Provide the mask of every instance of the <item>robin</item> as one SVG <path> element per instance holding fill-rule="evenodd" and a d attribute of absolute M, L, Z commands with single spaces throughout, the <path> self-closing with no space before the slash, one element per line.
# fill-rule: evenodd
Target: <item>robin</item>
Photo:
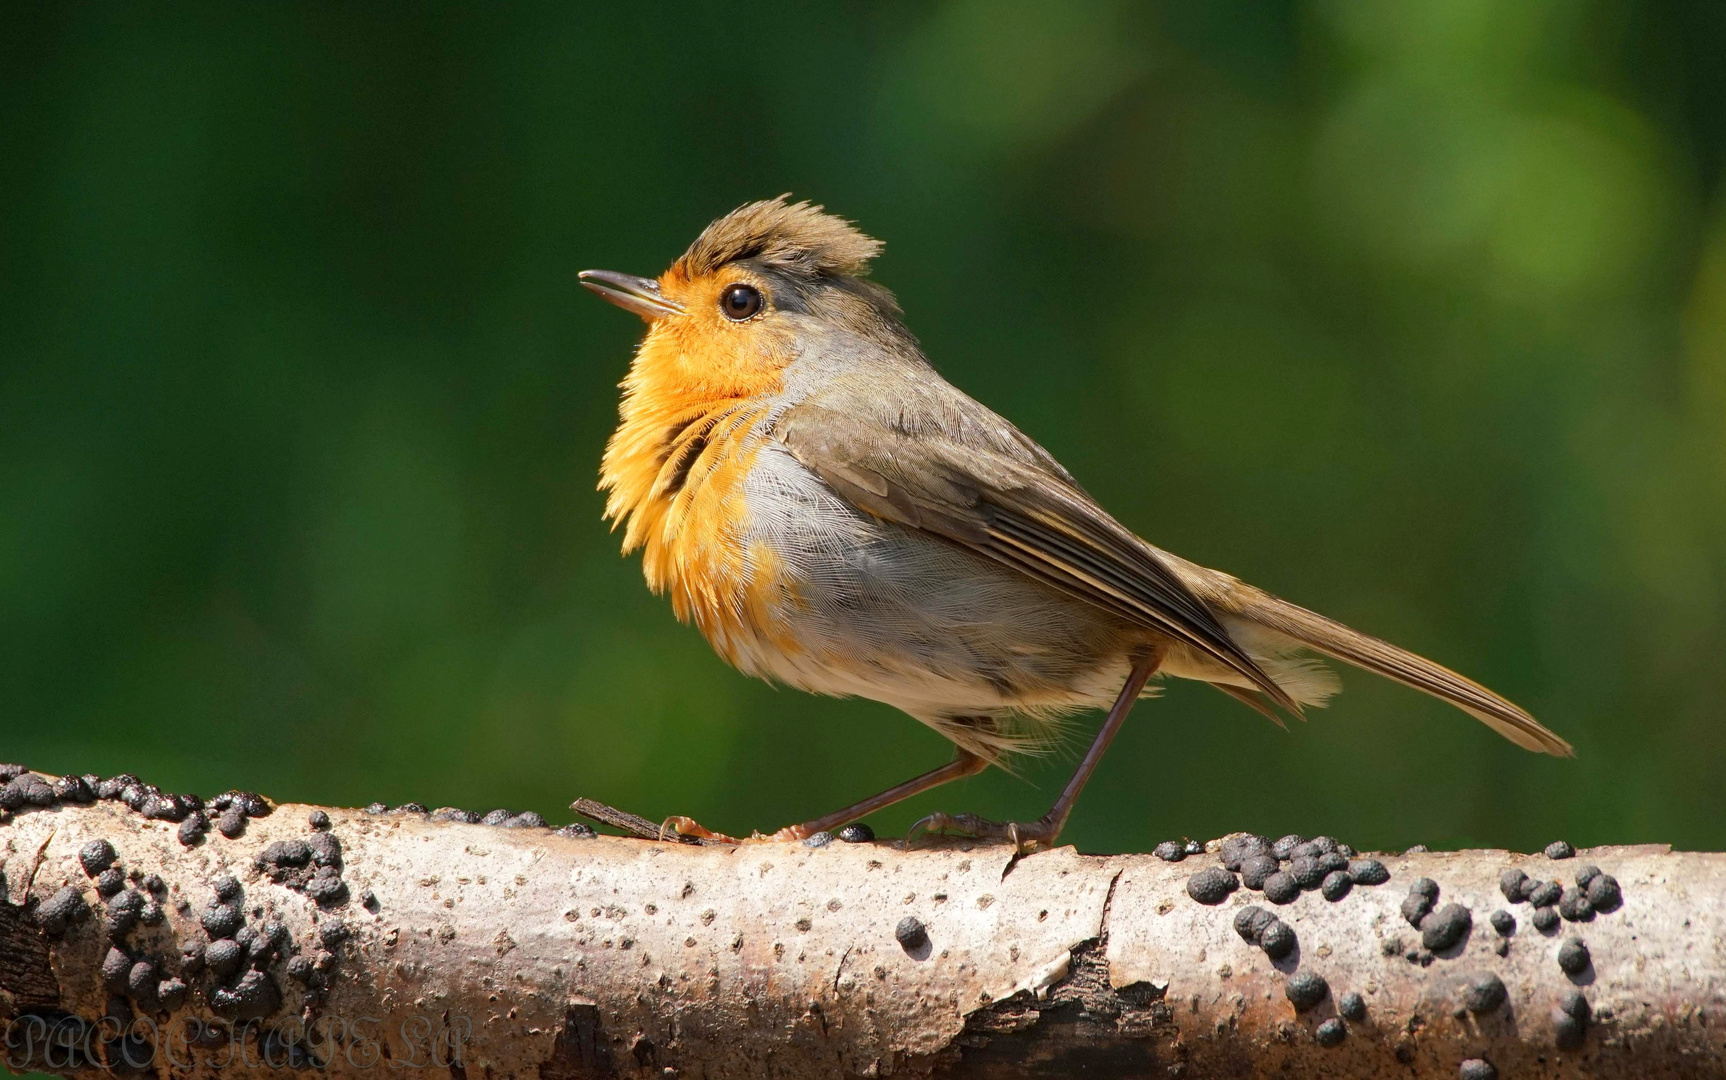
<path fill-rule="evenodd" d="M 1132 706 L 1163 675 L 1203 681 L 1273 719 L 1323 705 L 1341 686 L 1314 653 L 1378 673 L 1453 704 L 1527 750 L 1570 757 L 1573 748 L 1512 702 L 1442 666 L 1151 545 L 1120 524 L 1036 441 L 943 379 L 926 359 L 891 293 L 865 276 L 882 244 L 821 207 L 782 198 L 747 204 L 711 223 L 658 280 L 599 270 L 579 274 L 585 287 L 649 324 L 622 386 L 621 421 L 602 458 L 607 518 L 624 526 L 623 553 L 641 551 L 646 582 L 741 672 L 825 695 L 856 695 L 888 703 L 936 730 L 957 748 L 953 761 L 825 816 L 779 830 L 772 839 L 804 839 L 1050 742 L 1064 713 L 1107 708 L 1101 729 L 1048 813 L 1034 822 L 997 822 L 969 814 L 932 813 L 912 828 L 1011 840 L 1021 851 L 1051 846 Z M 676 831 L 726 839 L 685 818 L 671 819 Z"/>

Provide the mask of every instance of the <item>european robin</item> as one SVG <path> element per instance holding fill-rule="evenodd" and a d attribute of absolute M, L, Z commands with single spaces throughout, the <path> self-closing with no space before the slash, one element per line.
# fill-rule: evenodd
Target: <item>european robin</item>
<path fill-rule="evenodd" d="M 1359 666 L 1450 702 L 1527 750 L 1569 756 L 1573 748 L 1513 703 L 1449 669 L 1151 545 L 1114 520 L 1047 451 L 1004 419 L 944 380 L 926 359 L 891 293 L 865 276 L 881 244 L 820 207 L 782 198 L 743 206 L 715 220 L 657 280 L 600 270 L 581 273 L 583 285 L 649 324 L 622 386 L 621 421 L 602 458 L 607 518 L 624 525 L 623 551 L 641 551 L 646 582 L 740 671 L 819 694 L 860 696 L 888 703 L 935 729 L 957 747 L 953 761 L 835 812 L 777 831 L 775 839 L 803 839 L 1048 742 L 1061 714 L 1094 707 L 1108 712 L 1092 744 L 1049 812 L 1032 823 L 1002 823 L 971 815 L 931 814 L 912 828 L 1009 839 L 1022 849 L 1052 846 L 1110 742 L 1153 676 L 1202 680 L 1272 718 L 1322 705 L 1341 687 L 1314 653 Z M 688 819 L 674 818 L 676 829 L 716 837 Z"/>

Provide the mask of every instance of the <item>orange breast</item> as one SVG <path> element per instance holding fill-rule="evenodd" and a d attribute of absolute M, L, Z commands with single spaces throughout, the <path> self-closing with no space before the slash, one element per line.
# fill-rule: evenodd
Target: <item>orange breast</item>
<path fill-rule="evenodd" d="M 606 517 L 625 525 L 624 553 L 641 549 L 645 579 L 652 591 L 668 593 L 678 618 L 694 622 L 723 658 L 738 664 L 740 646 L 774 623 L 769 608 L 781 591 L 779 562 L 764 545 L 751 544 L 745 481 L 760 449 L 756 426 L 766 413 L 778 380 L 749 387 L 708 385 L 681 372 L 688 364 L 687 356 L 655 356 L 651 335 L 625 382 L 621 424 L 607 447 L 600 486 L 609 492 Z"/>

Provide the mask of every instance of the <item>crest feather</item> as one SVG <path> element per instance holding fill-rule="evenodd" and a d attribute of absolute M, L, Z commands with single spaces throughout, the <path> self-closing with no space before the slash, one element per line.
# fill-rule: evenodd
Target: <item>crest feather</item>
<path fill-rule="evenodd" d="M 742 259 L 757 259 L 772 267 L 807 276 L 859 276 L 866 273 L 869 261 L 879 253 L 883 244 L 861 232 L 852 223 L 806 201 L 788 202 L 789 196 L 746 204 L 709 224 L 679 261 L 691 276 L 710 273 L 727 264 Z"/>

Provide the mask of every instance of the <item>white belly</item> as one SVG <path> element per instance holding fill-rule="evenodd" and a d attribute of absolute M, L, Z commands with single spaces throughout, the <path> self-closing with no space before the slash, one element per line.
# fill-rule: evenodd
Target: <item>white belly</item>
<path fill-rule="evenodd" d="M 887 702 L 949 734 L 945 721 L 963 717 L 1053 713 L 1112 703 L 1128 671 L 1122 623 L 1012 570 L 930 535 L 869 516 L 843 500 L 775 443 L 764 447 L 746 485 L 752 544 L 764 544 L 788 572 L 785 593 L 775 608 L 783 631 L 801 647 L 791 653 L 758 640 L 738 642 L 738 666 L 749 672 L 817 693 L 860 696 Z"/>

